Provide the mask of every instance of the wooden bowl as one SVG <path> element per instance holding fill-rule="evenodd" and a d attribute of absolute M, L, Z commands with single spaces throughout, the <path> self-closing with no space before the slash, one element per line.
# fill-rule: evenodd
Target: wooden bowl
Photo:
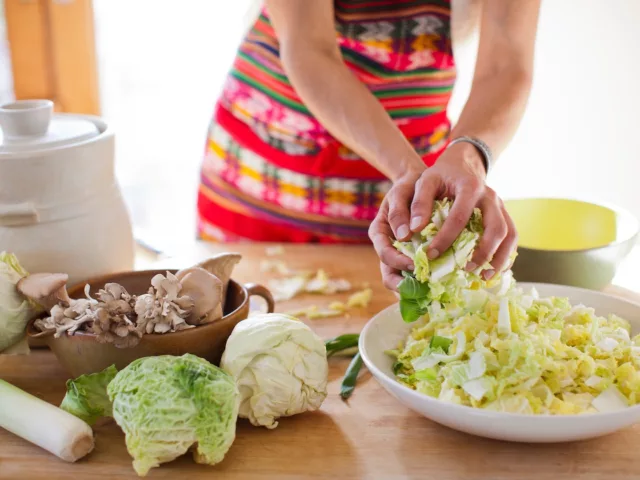
<path fill-rule="evenodd" d="M 639 229 L 638 220 L 630 213 L 617 207 L 564 198 L 523 198 L 505 201 L 505 207 L 513 219 L 519 233 L 518 256 L 512 268 L 516 281 L 559 284 L 599 290 L 610 284 L 618 267 L 636 243 Z"/>
<path fill-rule="evenodd" d="M 83 374 L 99 372 L 111 365 L 115 365 L 120 370 L 136 359 L 149 356 L 194 354 L 215 364 L 219 364 L 226 342 L 234 327 L 241 321 L 248 317 L 250 309 L 249 297 L 256 295 L 263 298 L 267 303 L 269 313 L 274 311 L 274 301 L 270 292 L 264 286 L 253 284 L 241 285 L 231 279 L 228 288 L 224 315 L 222 320 L 193 328 L 172 333 L 143 335 L 139 344 L 131 348 L 117 348 L 111 344 L 99 344 L 92 333 L 77 332 L 73 335 L 64 334 L 57 338 L 51 334 L 37 338 L 44 340 L 63 366 L 74 378 Z M 131 294 L 141 295 L 147 292 L 151 284 L 151 279 L 157 274 L 166 274 L 166 270 L 147 270 L 110 275 L 94 279 L 75 285 L 69 289 L 70 298 L 83 298 L 86 283 L 90 285 L 91 291 L 95 292 L 107 283 L 114 282 L 120 284 Z M 38 333 L 33 326 L 34 319 L 28 326 L 27 332 L 29 339 Z"/>

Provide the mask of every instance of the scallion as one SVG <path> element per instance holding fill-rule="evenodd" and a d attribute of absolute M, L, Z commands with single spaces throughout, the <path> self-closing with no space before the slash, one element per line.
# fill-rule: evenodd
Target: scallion
<path fill-rule="evenodd" d="M 325 344 L 327 352 L 327 356 L 331 356 L 337 354 L 347 355 L 346 351 L 357 352 L 358 343 L 359 339 L 359 334 L 344 334 L 326 341 Z"/>
<path fill-rule="evenodd" d="M 360 353 L 357 353 L 353 358 L 346 372 L 345 376 L 341 385 L 340 395 L 344 401 L 345 400 L 348 399 L 352 394 L 356 384 L 357 378 L 362 366 L 363 362 Z"/>

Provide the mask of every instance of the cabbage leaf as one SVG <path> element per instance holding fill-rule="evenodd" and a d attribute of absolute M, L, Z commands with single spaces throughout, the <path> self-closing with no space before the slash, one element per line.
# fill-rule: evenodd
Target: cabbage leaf
<path fill-rule="evenodd" d="M 28 353 L 28 347 L 25 341 L 27 324 L 31 318 L 38 313 L 38 308 L 17 290 L 17 284 L 20 280 L 28 275 L 19 262 L 15 255 L 5 252 L 0 252 L 0 353 Z M 24 348 L 17 349 L 18 345 Z"/>
<path fill-rule="evenodd" d="M 112 405 L 107 393 L 107 386 L 115 377 L 117 373 L 116 367 L 112 365 L 101 372 L 83 375 L 74 380 L 67 380 L 67 392 L 60 406 L 64 410 L 83 420 L 90 425 L 93 425 L 99 418 L 112 416 Z"/>

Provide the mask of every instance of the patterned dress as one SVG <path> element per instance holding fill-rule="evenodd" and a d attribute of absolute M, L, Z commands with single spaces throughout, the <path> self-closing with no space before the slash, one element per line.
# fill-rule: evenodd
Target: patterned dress
<path fill-rule="evenodd" d="M 198 234 L 201 239 L 226 242 L 243 240 L 285 242 L 367 243 L 367 230 L 391 184 L 382 174 L 335 139 L 311 114 L 292 86 L 280 62 L 278 42 L 267 11 L 263 10 L 241 45 L 210 124 L 198 198 Z M 456 75 L 452 51 L 450 23 L 451 0 L 335 0 L 335 19 L 337 39 L 345 64 L 373 93 L 427 164 L 431 165 L 445 146 L 450 132 L 450 125 L 446 112 Z"/>

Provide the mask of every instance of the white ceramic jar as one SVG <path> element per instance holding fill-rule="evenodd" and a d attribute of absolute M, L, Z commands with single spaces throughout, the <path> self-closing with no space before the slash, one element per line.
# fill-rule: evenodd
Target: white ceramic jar
<path fill-rule="evenodd" d="M 115 178 L 114 159 L 114 134 L 100 118 L 89 116 L 53 113 L 53 103 L 47 100 L 23 100 L 0 107 L 0 127 L 3 131 L 0 146 L 0 251 L 9 251 L 16 254 L 25 268 L 31 272 L 60 272 L 69 274 L 71 284 L 93 277 L 132 269 L 134 265 L 134 242 L 128 213 Z"/>

